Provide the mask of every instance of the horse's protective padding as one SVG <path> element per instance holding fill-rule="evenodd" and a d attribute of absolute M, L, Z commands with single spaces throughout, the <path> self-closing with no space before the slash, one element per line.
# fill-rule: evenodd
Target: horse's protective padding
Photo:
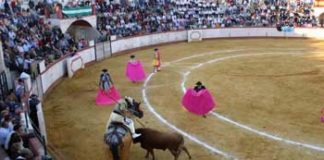
<path fill-rule="evenodd" d="M 107 131 L 104 136 L 106 144 L 110 145 L 111 144 L 120 144 L 122 143 L 122 139 L 129 131 L 129 129 L 121 123 L 117 122 L 111 122 L 111 123 L 108 127 Z"/>

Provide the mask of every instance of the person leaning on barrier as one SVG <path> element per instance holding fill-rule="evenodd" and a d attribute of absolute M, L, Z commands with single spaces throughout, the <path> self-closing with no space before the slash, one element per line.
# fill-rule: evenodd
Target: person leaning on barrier
<path fill-rule="evenodd" d="M 6 142 L 6 139 L 10 132 L 8 126 L 9 125 L 5 122 L 1 122 L 0 133 L 0 141 L 1 147 L 4 147 Z"/>
<path fill-rule="evenodd" d="M 39 125 L 37 113 L 37 106 L 40 102 L 40 100 L 39 100 L 37 95 L 33 94 L 32 94 L 29 99 L 29 116 L 33 123 L 37 129 L 35 130 L 38 131 L 39 129 Z"/>
<path fill-rule="evenodd" d="M 28 151 L 29 143 L 29 139 L 34 138 L 34 135 L 32 133 L 26 134 L 23 129 L 23 126 L 19 124 L 16 124 L 14 127 L 13 131 L 10 132 L 6 139 L 4 147 L 10 157 L 14 157 L 22 153 L 31 153 Z M 12 146 L 16 143 L 19 143 L 19 145 L 15 147 Z"/>
<path fill-rule="evenodd" d="M 24 146 L 22 137 L 16 132 L 13 132 L 10 137 L 10 141 L 8 146 L 8 150 L 7 150 L 10 157 L 10 158 L 15 159 L 17 159 L 19 157 L 24 157 L 26 159 L 31 159 L 33 158 L 33 154 L 31 150 L 29 148 L 25 148 Z"/>
<path fill-rule="evenodd" d="M 15 93 L 17 97 L 19 102 L 21 102 L 22 99 L 25 93 L 25 89 L 24 80 L 20 78 L 19 80 L 18 78 L 18 82 L 15 89 Z"/>

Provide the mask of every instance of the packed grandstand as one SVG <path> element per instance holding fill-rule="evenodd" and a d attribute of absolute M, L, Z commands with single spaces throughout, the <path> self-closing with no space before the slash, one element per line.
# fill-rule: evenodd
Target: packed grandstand
<path fill-rule="evenodd" d="M 313 12 L 312 3 L 307 3 L 303 2 L 279 0 L 280 1 L 226 1 L 222 3 L 218 2 L 192 1 L 153 1 L 125 4 L 109 4 L 105 1 L 97 1 L 95 5 L 97 20 L 97 28 L 105 41 L 110 35 L 115 35 L 119 37 L 123 37 L 162 32 L 199 28 L 249 27 L 274 27 L 278 26 L 311 27 L 316 27 L 318 23 Z M 25 70 L 29 70 L 29 64 L 36 59 L 46 59 L 46 65 L 65 55 L 73 53 L 87 46 L 88 42 L 83 39 L 76 39 L 68 33 L 62 33 L 59 27 L 53 25 L 45 20 L 45 13 L 53 17 L 57 16 L 56 12 L 62 11 L 56 8 L 62 6 L 55 3 L 45 4 L 41 2 L 35 4 L 30 1 L 28 9 L 22 9 L 21 4 L 14 1 L 3 1 L 0 7 L 3 12 L 0 13 L 1 19 L 0 23 L 1 37 L 4 52 L 5 64 L 12 69 L 21 71 Z M 70 7 L 82 6 L 92 4 L 81 1 L 79 3 L 67 4 Z"/>
<path fill-rule="evenodd" d="M 46 19 L 66 19 L 75 17 L 79 18 L 83 16 L 96 15 L 96 31 L 99 34 L 94 41 L 97 43 L 109 40 L 111 36 L 115 36 L 119 38 L 172 31 L 195 29 L 203 29 L 237 27 L 273 27 L 280 28 L 286 26 L 295 28 L 300 27 L 319 27 L 324 24 L 318 20 L 314 14 L 314 1 L 263 0 L 228 0 L 224 1 L 184 0 L 179 1 L 175 0 L 138 0 L 129 2 L 124 0 L 119 3 L 115 3 L 112 1 L 96 0 L 95 2 L 83 0 L 77 0 L 62 4 L 51 0 L 37 1 L 29 0 L 28 2 L 16 0 L 0 0 L 0 27 L 2 47 L 5 67 L 9 68 L 17 83 L 10 91 L 7 86 L 7 92 L 2 89 L 2 100 L 0 100 L 0 116 L 1 120 L 0 135 L 0 141 L 2 149 L 6 152 L 11 159 L 34 159 L 41 154 L 31 147 L 30 139 L 34 138 L 36 134 L 30 133 L 25 133 L 21 121 L 20 113 L 29 112 L 30 119 L 34 120 L 35 111 L 29 111 L 36 109 L 26 109 L 25 103 L 33 103 L 30 108 L 35 107 L 35 102 L 37 105 L 37 96 L 34 95 L 30 97 L 23 85 L 23 79 L 17 76 L 24 72 L 30 74 L 33 72 L 33 63 L 45 60 L 45 66 L 49 66 L 57 60 L 65 56 L 73 55 L 80 50 L 84 49 L 90 45 L 90 40 L 84 38 L 76 37 L 71 33 L 62 31 L 60 27 L 53 24 Z M 78 14 L 78 12 L 71 14 L 68 10 L 83 8 L 92 9 L 86 13 Z"/>

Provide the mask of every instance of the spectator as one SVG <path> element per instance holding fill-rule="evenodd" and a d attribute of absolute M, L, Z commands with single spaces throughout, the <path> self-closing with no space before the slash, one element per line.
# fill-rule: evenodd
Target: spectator
<path fill-rule="evenodd" d="M 130 36 L 145 33 L 163 32 L 168 31 L 195 28 L 235 27 L 259 26 L 270 27 L 275 27 L 276 23 L 281 22 L 286 22 L 295 26 L 306 27 L 312 26 L 317 23 L 312 12 L 309 8 L 312 8 L 311 4 L 301 3 L 289 8 L 288 6 L 288 2 L 283 0 L 275 1 L 266 1 L 263 3 L 257 1 L 249 3 L 245 1 L 238 3 L 234 1 L 228 1 L 224 3 L 202 2 L 191 1 L 179 1 L 173 2 L 153 1 L 143 5 L 131 5 L 107 4 L 101 1 L 97 3 L 97 11 L 98 13 L 97 24 L 98 29 L 101 33 L 105 31 L 110 35 L 116 35 L 120 37 Z M 292 1 L 289 5 L 293 5 Z"/>
<path fill-rule="evenodd" d="M 15 93 L 17 97 L 18 101 L 18 102 L 22 102 L 21 101 L 25 93 L 25 87 L 24 80 L 22 79 L 18 79 L 18 82 L 16 86 Z"/>
<path fill-rule="evenodd" d="M 22 107 L 21 106 L 19 103 L 19 101 L 17 97 L 15 92 L 12 90 L 11 89 L 8 96 L 7 96 L 5 101 L 8 107 L 9 111 L 9 112 L 11 115 L 15 115 L 18 108 Z"/>
<path fill-rule="evenodd" d="M 5 110 L 8 110 L 9 107 L 8 106 L 6 103 L 0 100 L 0 113 Z M 1 117 L 0 117 L 1 120 L 3 118 Z"/>
<path fill-rule="evenodd" d="M 24 147 L 23 142 L 20 136 L 20 135 L 15 132 L 11 135 L 11 136 L 8 148 L 9 150 L 9 156 L 13 159 L 15 159 L 19 157 L 23 157 L 27 159 L 29 159 L 33 158 L 33 154 L 30 149 Z"/>
<path fill-rule="evenodd" d="M 37 133 L 39 129 L 39 125 L 37 113 L 37 106 L 40 102 L 40 100 L 39 100 L 37 95 L 32 94 L 29 99 L 29 103 L 30 111 L 29 116 L 32 121 L 34 125 L 35 128 L 36 126 L 36 131 Z"/>
<path fill-rule="evenodd" d="M 14 130 L 10 132 L 6 139 L 5 146 L 3 147 L 7 150 L 9 150 L 13 143 L 15 143 L 19 141 L 19 140 L 16 139 L 21 139 L 21 137 L 19 135 L 19 133 L 22 133 L 23 132 L 22 127 L 19 123 L 15 125 L 13 129 Z M 19 138 L 14 138 L 13 134 L 14 135 L 15 133 L 16 135 L 14 136 L 18 135 L 19 137 Z"/>
<path fill-rule="evenodd" d="M 9 132 L 13 131 L 13 127 L 14 127 L 12 122 L 12 118 L 11 118 L 10 114 L 6 114 L 1 121 L 1 122 L 5 122 L 7 124 Z"/>
<path fill-rule="evenodd" d="M 4 147 L 6 140 L 6 139 L 10 132 L 8 126 L 9 125 L 5 122 L 1 122 L 0 133 L 0 144 L 3 148 Z"/>

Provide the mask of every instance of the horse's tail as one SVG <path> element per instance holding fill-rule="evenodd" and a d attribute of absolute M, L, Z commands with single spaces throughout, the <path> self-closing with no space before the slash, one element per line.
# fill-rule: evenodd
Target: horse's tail
<path fill-rule="evenodd" d="M 118 151 L 118 144 L 114 143 L 115 144 L 110 144 L 110 149 L 112 153 L 113 157 L 113 160 L 120 160 L 119 154 Z"/>
<path fill-rule="evenodd" d="M 117 134 L 117 132 L 113 132 L 111 133 L 106 133 L 104 137 L 106 144 L 108 145 L 113 156 L 113 160 L 120 160 L 118 148 L 121 143 L 122 140 L 121 139 L 120 135 Z"/>
<path fill-rule="evenodd" d="M 113 160 L 120 160 L 119 150 L 119 146 L 123 143 L 122 141 L 123 137 L 127 134 L 127 130 L 122 127 L 122 126 L 111 124 L 108 128 L 104 136 L 104 140 L 107 145 L 108 145 L 113 156 Z"/>

